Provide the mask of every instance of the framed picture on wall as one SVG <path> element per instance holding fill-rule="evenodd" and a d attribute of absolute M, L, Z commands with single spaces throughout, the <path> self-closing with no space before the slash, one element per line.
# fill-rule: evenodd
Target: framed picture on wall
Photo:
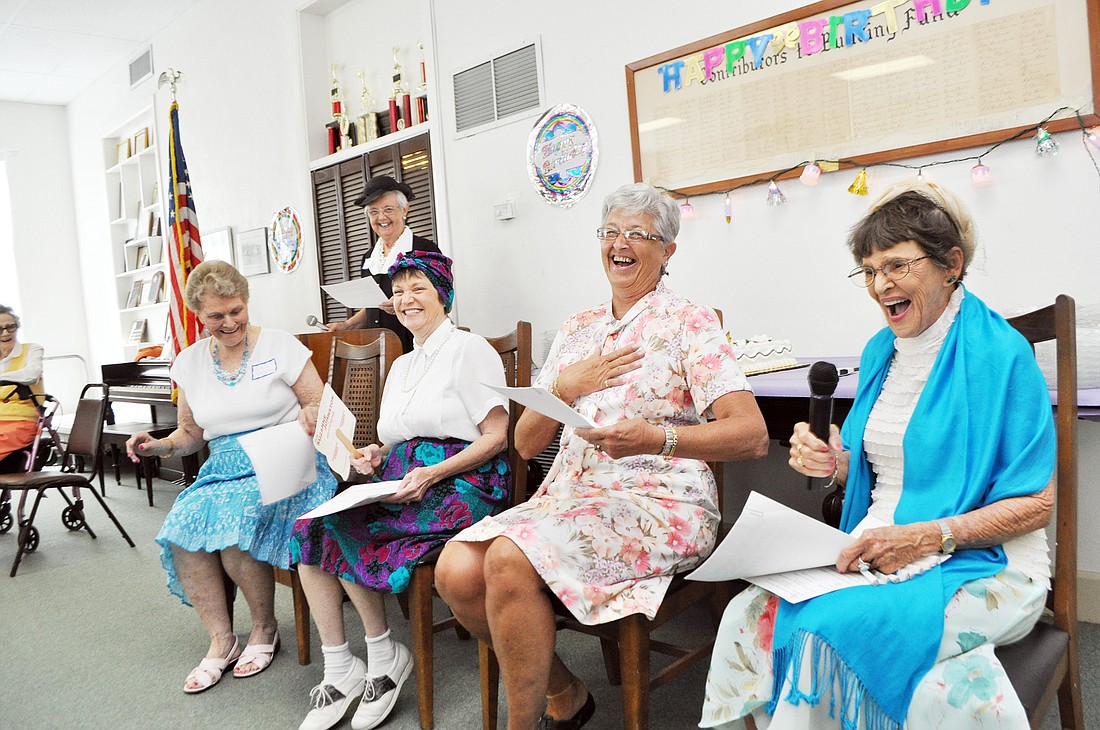
<path fill-rule="evenodd" d="M 267 240 L 268 228 L 262 227 L 240 232 L 236 238 L 234 247 L 238 269 L 242 275 L 249 276 L 270 273 L 270 267 Z"/>
<path fill-rule="evenodd" d="M 234 262 L 232 227 L 225 227 L 200 234 L 204 260 L 218 260 L 226 262 L 233 266 Z"/>

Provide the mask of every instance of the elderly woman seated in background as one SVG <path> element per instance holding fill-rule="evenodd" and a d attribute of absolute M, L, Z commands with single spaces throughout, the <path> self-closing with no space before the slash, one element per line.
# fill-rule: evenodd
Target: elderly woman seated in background
<path fill-rule="evenodd" d="M 0 305 L 0 381 L 29 386 L 34 393 L 42 393 L 42 366 L 43 348 L 35 344 L 18 342 L 17 333 L 21 323 L 11 307 Z M 32 400 L 19 398 L 15 395 L 16 385 L 0 386 L 0 462 L 11 454 L 32 444 L 37 435 L 38 412 Z"/>
<path fill-rule="evenodd" d="M 186 603 L 193 604 L 210 637 L 210 650 L 185 681 L 184 692 L 199 693 L 215 685 L 233 662 L 235 678 L 255 676 L 267 667 L 280 646 L 274 609 L 273 566 L 290 567 L 290 536 L 295 518 L 331 498 L 336 485 L 325 460 L 306 439 L 302 444 L 316 456 L 317 480 L 294 495 L 272 504 L 263 504 L 255 470 L 237 435 L 298 420 L 307 433 L 312 435 L 323 385 L 310 359 L 310 351 L 288 333 L 252 325 L 248 316 L 248 281 L 228 263 L 210 260 L 194 268 L 186 282 L 185 301 L 211 335 L 180 352 L 171 369 L 172 380 L 179 386 L 178 428 L 165 438 L 155 439 L 145 432 L 129 438 L 126 449 L 131 458 L 180 456 L 197 452 L 209 442 L 210 455 L 201 468 L 196 481 L 177 497 L 156 539 L 161 546 L 161 560 L 168 573 L 168 588 Z M 227 574 L 243 592 L 252 618 L 252 630 L 243 653 L 233 629 L 222 575 Z"/>
<path fill-rule="evenodd" d="M 351 722 L 354 730 L 373 728 L 387 718 L 413 666 L 409 649 L 390 638 L 382 594 L 405 591 L 417 563 L 426 553 L 477 520 L 502 508 L 512 481 L 506 456 L 508 417 L 503 398 L 483 384 L 505 385 L 502 358 L 481 336 L 458 330 L 448 317 L 454 297 L 450 258 L 435 252 L 400 254 L 391 268 L 396 316 L 415 337 L 416 348 L 395 360 L 383 390 L 377 430 L 382 445 L 369 444 L 352 463 L 360 473 L 402 482 L 395 495 L 376 503 L 311 520 L 301 520 L 295 525 L 293 548 L 301 578 L 323 644 L 324 678 L 311 692 L 312 709 L 301 724 L 301 730 L 324 730 L 340 722 L 356 700 L 362 698 Z M 367 663 L 352 654 L 345 635 L 342 600 L 346 591 L 361 618 L 367 646 Z"/>
<path fill-rule="evenodd" d="M 768 445 L 764 421 L 714 312 L 674 293 L 661 283 L 679 228 L 679 211 L 673 200 L 647 184 L 626 185 L 604 200 L 602 226 L 596 231 L 602 265 L 611 287 L 611 301 L 570 317 L 560 328 L 537 382 L 600 425 L 591 429 L 563 428 L 559 453 L 544 483 L 528 502 L 466 529 L 447 545 L 437 566 L 437 587 L 463 625 L 496 649 L 504 680 L 510 728 L 580 728 L 595 710 L 591 695 L 554 653 L 555 625 L 551 593 L 585 624 L 605 623 L 636 612 L 653 618 L 675 573 L 697 564 L 714 546 L 719 518 L 715 480 L 706 462 L 764 457 Z M 516 445 L 526 459 L 550 445 L 560 424 L 528 408 L 517 426 Z"/>
<path fill-rule="evenodd" d="M 849 246 L 859 267 L 849 275 L 879 305 L 889 325 L 872 338 L 862 354 L 859 388 L 842 432 L 834 425 L 827 444 L 813 435 L 804 422 L 791 435 L 790 465 L 805 475 L 834 478 L 846 488 L 841 527 L 849 533 L 867 527 L 836 561 L 839 572 L 867 570 L 880 584 L 835 591 L 793 606 L 754 586 L 735 597 L 726 609 L 713 654 L 701 726 L 718 727 L 751 713 L 759 728 L 933 728 L 951 730 L 1028 727 L 1024 710 L 992 649 L 1024 637 L 1040 616 L 1050 580 L 1045 528 L 1052 514 L 1055 436 L 1047 388 L 1026 340 L 961 284 L 976 247 L 970 217 L 951 193 L 929 182 L 905 181 L 886 190 L 850 235 Z"/>

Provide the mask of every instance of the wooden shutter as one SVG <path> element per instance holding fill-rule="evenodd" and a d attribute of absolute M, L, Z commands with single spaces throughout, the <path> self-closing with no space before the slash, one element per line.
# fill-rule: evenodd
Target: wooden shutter
<path fill-rule="evenodd" d="M 373 247 L 376 238 L 361 208 L 353 204 L 367 180 L 378 175 L 388 175 L 411 186 L 414 192 L 407 223 L 414 234 L 436 241 L 429 138 L 426 133 L 313 172 L 314 204 L 316 215 L 320 280 L 321 284 L 337 283 L 361 277 L 361 260 Z M 323 319 L 327 322 L 344 320 L 354 312 L 341 305 L 322 291 Z"/>

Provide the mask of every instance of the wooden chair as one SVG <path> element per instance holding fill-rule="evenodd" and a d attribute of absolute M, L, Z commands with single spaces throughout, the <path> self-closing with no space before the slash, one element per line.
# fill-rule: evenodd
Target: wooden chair
<path fill-rule="evenodd" d="M 1003 665 L 1026 711 L 1032 728 L 1041 727 L 1053 699 L 1057 694 L 1062 728 L 1084 728 L 1080 683 L 1077 625 L 1077 387 L 1075 305 L 1072 298 L 1060 294 L 1053 305 L 1007 320 L 1032 344 L 1054 340 L 1056 344 L 1057 395 L 1056 421 L 1057 445 L 1055 578 L 1047 602 L 1051 616 L 1040 621 L 1024 639 L 1011 645 L 997 647 L 995 653 Z M 827 497 L 823 510 L 825 521 L 835 526 L 840 522 L 843 494 L 842 488 Z"/>
<path fill-rule="evenodd" d="M 713 637 L 696 646 L 685 647 L 653 639 L 651 634 L 664 624 L 696 606 L 706 606 L 716 627 L 731 596 L 730 584 L 687 580 L 688 571 L 675 576 L 653 621 L 638 613 L 609 623 L 591 626 L 580 623 L 556 597 L 551 598 L 558 619 L 557 628 L 572 630 L 599 637 L 609 684 L 622 686 L 624 729 L 629 730 L 644 730 L 649 727 L 650 693 L 696 663 L 710 656 L 714 643 Z M 484 730 L 495 730 L 498 724 L 499 666 L 493 649 L 483 642 L 479 642 L 479 656 Z M 712 463 L 711 468 L 715 475 L 720 513 L 722 508 L 724 488 L 723 465 Z M 672 662 L 654 674 L 651 669 L 651 652 L 674 657 Z"/>
<path fill-rule="evenodd" d="M 1040 728 L 1054 698 L 1058 698 L 1061 728 L 1084 729 L 1084 721 L 1080 682 L 1077 610 L 1077 492 L 1078 484 L 1076 335 L 1074 300 L 1066 295 L 1059 295 L 1054 304 L 1008 320 L 1033 344 L 1052 340 L 1056 342 L 1057 394 L 1056 420 L 1057 446 L 1055 577 L 1048 601 L 1051 616 L 1040 621 L 1024 639 L 1014 644 L 997 648 L 996 652 L 1026 710 L 1032 728 Z"/>
<path fill-rule="evenodd" d="M 451 628 L 462 629 L 452 615 L 435 622 L 433 614 L 434 567 L 442 548 L 437 548 L 424 556 L 413 572 L 408 590 L 398 597 L 404 596 L 403 608 L 410 622 L 412 648 L 416 674 L 420 727 L 424 730 L 434 728 L 434 634 Z M 515 330 L 507 335 L 496 338 L 486 338 L 502 358 L 506 384 L 513 387 L 529 387 L 531 380 L 532 358 L 531 324 L 520 320 Z M 508 453 L 513 476 L 512 505 L 518 504 L 527 498 L 527 467 L 514 445 L 515 427 L 523 408 L 514 402 L 509 406 Z"/>
<path fill-rule="evenodd" d="M 355 444 L 376 442 L 376 426 L 382 391 L 386 376 L 393 362 L 401 353 L 401 344 L 396 334 L 384 327 L 336 332 L 313 333 L 298 336 L 300 340 L 304 338 L 313 353 L 313 361 L 319 372 L 356 417 Z M 299 664 L 304 665 L 310 664 L 310 638 L 309 607 L 296 570 L 275 568 L 276 581 L 291 588 L 294 611 Z M 327 347 L 327 352 L 318 352 Z"/>

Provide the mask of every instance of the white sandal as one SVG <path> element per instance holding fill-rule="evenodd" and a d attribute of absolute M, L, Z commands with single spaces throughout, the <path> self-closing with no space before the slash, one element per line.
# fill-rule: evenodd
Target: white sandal
<path fill-rule="evenodd" d="M 267 645 L 247 645 L 237 661 L 234 670 L 234 678 L 245 678 L 253 676 L 263 671 L 270 665 L 274 655 L 280 648 L 280 642 L 278 633 L 276 633 L 273 642 Z M 245 673 L 240 673 L 236 670 L 249 663 L 255 665 L 254 669 Z"/>
<path fill-rule="evenodd" d="M 190 694 L 197 694 L 203 692 L 217 684 L 221 679 L 226 669 L 241 656 L 238 639 L 234 635 L 234 644 L 225 658 L 204 658 L 189 674 L 185 682 L 183 692 Z M 187 686 L 190 681 L 196 681 L 199 685 L 193 688 Z"/>

